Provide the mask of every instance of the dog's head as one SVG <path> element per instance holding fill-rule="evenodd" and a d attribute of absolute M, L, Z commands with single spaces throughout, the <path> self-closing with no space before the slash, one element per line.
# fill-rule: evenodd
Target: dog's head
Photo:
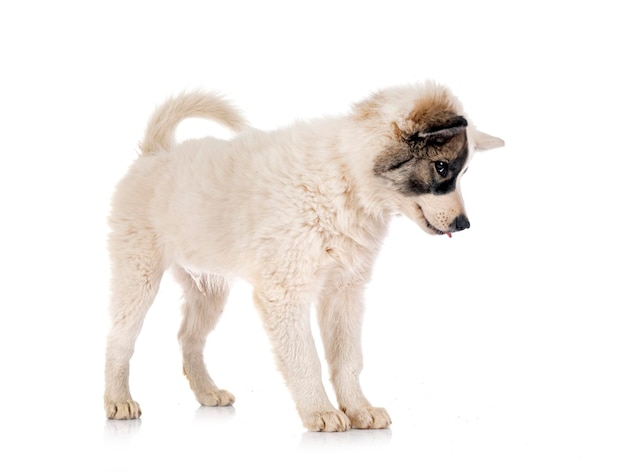
<path fill-rule="evenodd" d="M 376 94 L 369 100 L 358 105 L 356 110 L 363 120 L 385 127 L 384 143 L 373 164 L 374 175 L 385 182 L 387 187 L 395 192 L 398 210 L 419 224 L 429 234 L 449 234 L 469 228 L 470 224 L 465 210 L 460 188 L 460 179 L 467 169 L 474 151 L 481 151 L 503 146 L 502 140 L 476 130 L 464 116 L 460 103 L 446 88 L 432 83 L 419 87 L 393 89 Z"/>

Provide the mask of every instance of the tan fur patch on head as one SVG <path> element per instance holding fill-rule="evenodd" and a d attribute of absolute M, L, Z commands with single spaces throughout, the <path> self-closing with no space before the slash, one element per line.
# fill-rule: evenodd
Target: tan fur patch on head
<path fill-rule="evenodd" d="M 413 133 L 424 130 L 445 122 L 458 115 L 454 102 L 445 90 L 439 89 L 426 96 L 422 97 L 416 102 L 414 108 L 407 118 L 407 124 L 413 124 L 412 129 L 405 130 L 406 132 Z"/>
<path fill-rule="evenodd" d="M 368 98 L 353 105 L 353 116 L 361 125 L 374 126 L 380 131 L 388 132 L 390 138 L 402 138 L 445 122 L 456 116 L 462 115 L 462 106 L 455 96 L 445 87 L 433 82 L 429 81 L 421 85 L 401 87 L 382 90 L 374 93 Z"/>

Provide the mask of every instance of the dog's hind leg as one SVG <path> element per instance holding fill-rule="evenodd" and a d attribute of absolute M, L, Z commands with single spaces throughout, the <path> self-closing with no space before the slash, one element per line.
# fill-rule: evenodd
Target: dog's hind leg
<path fill-rule="evenodd" d="M 156 295 L 164 269 L 161 252 L 154 236 L 148 232 L 135 231 L 115 232 L 111 235 L 109 243 L 112 269 L 110 314 L 111 324 L 107 340 L 105 370 L 105 390 L 104 399 L 106 415 L 111 419 L 134 419 L 141 415 L 140 405 L 132 399 L 129 388 L 129 364 L 134 351 L 135 343 L 141 329 L 146 314 Z"/>
<path fill-rule="evenodd" d="M 320 297 L 317 310 L 321 334 L 330 371 L 331 381 L 335 389 L 339 407 L 349 418 L 354 429 L 386 429 L 392 421 L 384 408 L 372 407 L 362 392 L 359 380 L 359 376 L 363 366 L 361 342 L 361 330 L 363 311 L 363 297 L 364 281 L 359 279 L 350 283 L 340 284 L 330 283 Z"/>
<path fill-rule="evenodd" d="M 183 317 L 178 336 L 183 358 L 183 371 L 189 381 L 191 388 L 200 404 L 208 406 L 225 406 L 230 405 L 235 401 L 235 397 L 229 392 L 218 388 L 210 377 L 204 362 L 203 353 L 207 336 L 214 329 L 224 308 L 229 292 L 228 282 L 223 277 L 216 275 L 194 275 L 177 266 L 174 270 L 175 277 L 184 289 L 184 304 L 182 310 Z"/>

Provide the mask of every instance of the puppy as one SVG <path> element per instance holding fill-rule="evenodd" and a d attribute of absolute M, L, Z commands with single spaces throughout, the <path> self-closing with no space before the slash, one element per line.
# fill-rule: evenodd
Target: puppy
<path fill-rule="evenodd" d="M 254 287 L 254 301 L 270 339 L 277 362 L 305 427 L 313 431 L 343 431 L 353 428 L 386 428 L 392 423 L 386 409 L 373 407 L 364 395 L 358 380 L 363 364 L 360 339 L 363 310 L 363 291 L 393 215 L 404 214 L 430 234 L 442 235 L 470 228 L 458 184 L 474 153 L 504 145 L 502 140 L 478 131 L 467 119 L 458 100 L 444 86 L 431 83 L 386 89 L 355 105 L 348 115 L 299 123 L 269 133 L 249 127 L 237 110 L 217 94 L 194 92 L 171 98 L 153 113 L 140 148 L 141 154 L 117 188 L 112 203 L 109 246 L 112 270 L 111 328 L 107 339 L 104 404 L 108 419 L 137 419 L 142 411 L 129 392 L 129 362 L 145 316 L 157 292 L 163 272 L 170 268 L 184 290 L 183 320 L 178 335 L 182 352 L 184 372 L 199 403 L 210 406 L 231 405 L 235 399 L 231 393 L 216 386 L 202 360 L 206 337 L 215 326 L 227 300 L 232 278 L 245 278 Z M 176 125 L 189 116 L 213 119 L 237 133 L 230 141 L 207 138 L 175 143 Z M 323 344 L 338 405 L 335 409 L 324 389 L 309 318 L 312 303 L 316 306 Z"/>

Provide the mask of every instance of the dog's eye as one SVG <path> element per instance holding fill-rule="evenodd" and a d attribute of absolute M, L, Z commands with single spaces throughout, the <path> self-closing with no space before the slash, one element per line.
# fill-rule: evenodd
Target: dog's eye
<path fill-rule="evenodd" d="M 436 170 L 439 175 L 443 177 L 446 177 L 448 173 L 448 165 L 446 162 L 442 161 L 436 161 L 434 164 Z"/>

